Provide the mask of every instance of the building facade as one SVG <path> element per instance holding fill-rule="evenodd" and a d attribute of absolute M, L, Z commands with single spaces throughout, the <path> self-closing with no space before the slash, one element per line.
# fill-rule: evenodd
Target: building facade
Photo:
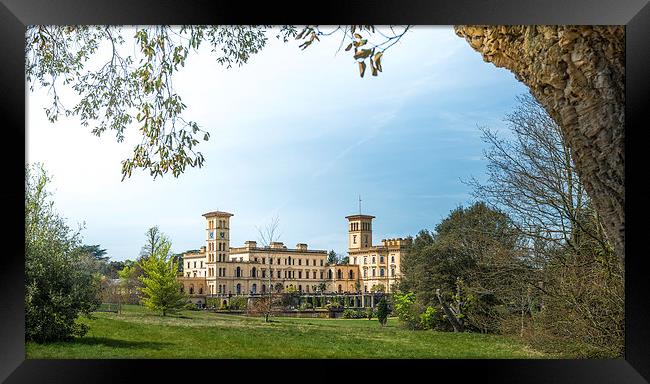
<path fill-rule="evenodd" d="M 183 275 L 178 277 L 184 291 L 188 293 L 192 302 L 203 303 L 208 296 L 227 297 L 235 295 L 252 295 L 266 293 L 270 288 L 276 292 L 293 289 L 306 294 L 321 292 L 326 293 L 353 293 L 380 290 L 391 292 L 400 275 L 400 261 L 408 242 L 404 239 L 383 239 L 380 245 L 372 245 L 372 220 L 375 216 L 363 215 L 348 216 L 349 264 L 327 265 L 327 250 L 309 250 L 307 244 L 299 243 L 293 248 L 289 248 L 281 242 L 274 242 L 266 246 L 258 246 L 255 241 L 246 241 L 243 247 L 230 247 L 230 218 L 234 215 L 228 212 L 214 211 L 203 214 L 206 223 L 205 232 L 205 245 L 197 252 L 188 252 L 183 255 Z"/>

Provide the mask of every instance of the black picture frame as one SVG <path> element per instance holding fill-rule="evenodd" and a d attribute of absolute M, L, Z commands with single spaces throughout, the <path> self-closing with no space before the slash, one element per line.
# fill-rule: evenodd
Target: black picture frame
<path fill-rule="evenodd" d="M 564 0 L 494 0 L 490 1 L 450 0 L 438 1 L 428 0 L 389 2 L 346 0 L 331 0 L 317 3 L 299 2 L 264 2 L 184 0 L 0 0 L 0 88 L 3 143 L 1 168 L 6 180 L 1 191 L 5 214 L 3 235 L 5 250 L 0 270 L 0 379 L 9 382 L 118 382 L 142 380 L 155 372 L 161 372 L 167 380 L 313 380 L 380 380 L 391 376 L 430 381 L 443 380 L 443 374 L 453 374 L 453 383 L 485 381 L 516 383 L 642 383 L 650 380 L 649 280 L 643 267 L 644 251 L 634 252 L 636 245 L 641 245 L 642 227 L 643 201 L 635 196 L 644 193 L 633 185 L 643 183 L 644 167 L 638 150 L 643 141 L 639 139 L 645 127 L 650 83 L 650 7 L 647 0 L 612 1 L 577 0 L 569 3 Z M 26 123 L 24 65 L 24 34 L 26 25 L 48 24 L 302 24 L 334 24 L 605 24 L 626 26 L 626 268 L 626 330 L 624 359 L 583 360 L 363 360 L 314 361 L 212 360 L 26 360 L 24 336 L 24 249 L 20 240 L 24 238 L 23 226 L 24 166 Z M 638 172 L 637 179 L 629 172 Z"/>

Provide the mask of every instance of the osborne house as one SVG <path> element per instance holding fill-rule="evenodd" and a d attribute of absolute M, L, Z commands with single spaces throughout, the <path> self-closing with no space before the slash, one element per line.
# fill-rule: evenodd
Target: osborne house
<path fill-rule="evenodd" d="M 349 263 L 329 265 L 327 261 L 328 251 L 308 249 L 308 244 L 299 243 L 292 249 L 280 242 L 273 242 L 266 246 L 259 245 L 254 241 L 248 241 L 241 247 L 230 247 L 230 220 L 233 214 L 220 211 L 214 211 L 203 214 L 206 221 L 206 243 L 197 252 L 188 252 L 183 255 L 183 273 L 178 278 L 184 292 L 188 293 L 191 301 L 198 304 L 206 303 L 208 297 L 222 298 L 226 302 L 232 297 L 261 295 L 271 288 L 277 292 L 291 289 L 306 294 L 326 293 L 349 294 L 362 294 L 377 290 L 391 292 L 400 275 L 400 260 L 408 241 L 402 238 L 381 240 L 381 245 L 372 245 L 372 222 L 374 216 L 360 214 L 347 216 Z"/>

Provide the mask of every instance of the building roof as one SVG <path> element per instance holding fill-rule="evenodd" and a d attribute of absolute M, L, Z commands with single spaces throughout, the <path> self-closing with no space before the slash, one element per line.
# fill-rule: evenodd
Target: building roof
<path fill-rule="evenodd" d="M 357 215 L 352 215 L 344 217 L 347 219 L 372 219 L 376 217 L 374 216 L 369 215 L 355 214 Z"/>
<path fill-rule="evenodd" d="M 232 214 L 227 212 L 219 211 L 212 211 L 201 215 L 207 218 L 208 217 L 215 217 L 213 216 L 222 217 L 228 217 L 235 216 Z"/>

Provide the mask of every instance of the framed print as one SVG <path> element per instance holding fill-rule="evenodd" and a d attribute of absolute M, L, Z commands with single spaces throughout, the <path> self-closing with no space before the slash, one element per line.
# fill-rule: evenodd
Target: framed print
<path fill-rule="evenodd" d="M 441 381 L 443 372 L 455 381 L 643 383 L 650 380 L 650 333 L 647 326 L 649 285 L 643 264 L 641 184 L 645 168 L 640 155 L 648 94 L 650 7 L 646 1 L 501 1 L 269 3 L 71 0 L 53 2 L 3 0 L 0 9 L 2 115 L 5 122 L 5 238 L 9 247 L 1 272 L 0 378 L 9 382 L 115 382 L 147 380 L 156 372 L 174 380 L 312 380 L 357 380 L 420 377 Z"/>

